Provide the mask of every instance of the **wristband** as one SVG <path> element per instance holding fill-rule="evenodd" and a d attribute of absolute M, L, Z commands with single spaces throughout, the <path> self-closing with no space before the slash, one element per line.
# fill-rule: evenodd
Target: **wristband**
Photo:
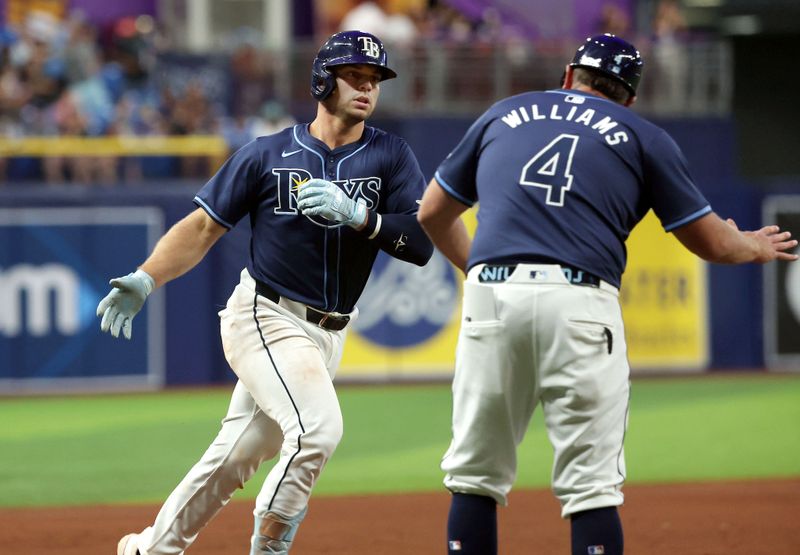
<path fill-rule="evenodd" d="M 369 235 L 368 239 L 372 240 L 373 239 L 379 234 L 381 227 L 382 220 L 381 215 L 376 213 L 376 221 L 374 231 Z"/>
<path fill-rule="evenodd" d="M 369 240 L 375 239 L 380 231 L 381 225 L 382 220 L 381 215 L 374 211 L 368 211 L 366 223 L 364 227 L 361 231 L 366 235 Z"/>

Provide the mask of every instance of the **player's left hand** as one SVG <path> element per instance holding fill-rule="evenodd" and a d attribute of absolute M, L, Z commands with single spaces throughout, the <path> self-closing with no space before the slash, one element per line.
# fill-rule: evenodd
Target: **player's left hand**
<path fill-rule="evenodd" d="M 113 337 L 118 337 L 121 330 L 126 339 L 131 339 L 133 318 L 141 309 L 147 297 L 152 291 L 155 285 L 152 277 L 142 270 L 138 270 L 126 276 L 110 280 L 110 284 L 113 288 L 109 294 L 100 301 L 96 312 L 97 316 L 102 316 L 101 325 L 101 331 L 110 332 Z"/>
<path fill-rule="evenodd" d="M 330 181 L 319 179 L 313 179 L 302 185 L 297 195 L 298 207 L 304 215 L 311 216 L 318 215 L 330 220 L 346 224 L 356 228 L 361 226 L 367 221 L 367 210 L 365 205 L 362 201 L 357 202 L 349 198 L 344 191 Z"/>

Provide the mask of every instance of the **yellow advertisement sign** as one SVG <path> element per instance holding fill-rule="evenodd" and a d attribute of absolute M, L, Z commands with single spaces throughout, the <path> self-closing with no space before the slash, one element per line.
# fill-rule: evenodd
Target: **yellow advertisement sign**
<path fill-rule="evenodd" d="M 339 375 L 360 378 L 426 378 L 446 376 L 453 373 L 455 348 L 459 331 L 461 306 L 461 274 L 437 251 L 427 267 L 419 268 L 388 257 L 383 271 L 372 279 L 359 304 L 360 315 L 349 332 Z"/>
<path fill-rule="evenodd" d="M 673 235 L 665 232 L 652 210 L 634 230 L 627 242 L 628 264 L 622 280 L 621 300 L 630 364 L 634 370 L 665 369 L 702 369 L 708 364 L 708 338 L 705 263 L 686 249 Z"/>
<path fill-rule="evenodd" d="M 460 324 L 462 275 L 437 251 L 427 266 L 420 268 L 381 254 L 358 306 L 361 313 L 350 329 L 339 375 L 351 379 L 379 380 L 384 379 L 417 379 L 447 376 L 453 372 L 455 350 Z M 637 227 L 627 242 L 629 263 L 623 278 L 621 299 L 631 366 L 636 370 L 662 369 L 701 369 L 708 361 L 704 263 L 690 253 L 670 234 L 664 232 L 658 220 L 651 212 Z M 474 209 L 465 213 L 464 220 L 470 233 L 474 232 L 476 221 Z"/>
<path fill-rule="evenodd" d="M 463 274 L 449 263 L 437 250 L 426 267 L 417 267 L 382 254 L 377 261 L 372 275 L 358 304 L 360 314 L 349 331 L 339 375 L 352 379 L 417 379 L 449 376 L 453 373 L 455 352 L 460 323 Z M 466 212 L 462 217 L 471 235 L 476 227 L 476 208 Z"/>

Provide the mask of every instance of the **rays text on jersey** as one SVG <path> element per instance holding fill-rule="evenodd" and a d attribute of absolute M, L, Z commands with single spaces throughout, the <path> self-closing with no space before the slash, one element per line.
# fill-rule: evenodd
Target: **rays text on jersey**
<path fill-rule="evenodd" d="M 308 181 L 314 178 L 313 174 L 305 168 L 294 167 L 292 168 L 273 168 L 271 172 L 275 179 L 275 205 L 273 209 L 273 214 L 280 215 L 294 216 L 299 212 L 296 205 L 296 195 L 299 189 Z M 343 190 L 349 198 L 363 201 L 368 209 L 374 209 L 379 205 L 381 197 L 381 178 L 374 176 L 367 177 L 352 177 L 348 179 L 330 180 Z M 323 218 L 318 218 L 311 217 L 310 219 L 319 225 L 329 225 Z"/>
<path fill-rule="evenodd" d="M 629 140 L 627 133 L 623 130 L 618 130 L 608 134 L 620 124 L 607 116 L 599 117 L 594 109 L 575 106 L 565 106 L 558 104 L 553 104 L 549 110 L 540 108 L 538 104 L 532 104 L 528 106 L 520 106 L 510 111 L 500 119 L 513 129 L 523 124 L 547 119 L 571 122 L 589 127 L 601 134 L 609 145 L 613 146 Z"/>

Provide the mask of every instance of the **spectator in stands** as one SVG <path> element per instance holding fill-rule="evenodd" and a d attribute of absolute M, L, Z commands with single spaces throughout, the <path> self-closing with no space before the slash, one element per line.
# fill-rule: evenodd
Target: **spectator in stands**
<path fill-rule="evenodd" d="M 383 30 L 386 24 L 387 14 L 378 3 L 370 0 L 365 0 L 360 2 L 345 15 L 340 24 L 340 30 L 349 30 L 356 29 L 375 34 Z"/>
<path fill-rule="evenodd" d="M 16 122 L 18 118 L 18 112 L 24 103 L 22 99 L 23 89 L 18 74 L 9 62 L 9 48 L 14 40 L 13 34 L 4 29 L 0 28 L 0 137 L 9 137 L 18 136 L 20 132 Z M 7 159 L 0 154 L 0 185 L 2 185 L 6 178 Z"/>
<path fill-rule="evenodd" d="M 22 129 L 20 125 L 20 112 L 28 99 L 28 93 L 22 78 L 21 69 L 11 62 L 11 50 L 16 40 L 15 34 L 9 30 L 0 30 L 0 130 L 3 136 L 18 136 L 22 134 Z"/>
<path fill-rule="evenodd" d="M 66 22 L 64 30 L 64 44 L 62 53 L 66 78 L 69 83 L 79 82 L 94 76 L 100 71 L 101 63 L 101 57 L 96 30 L 80 11 L 73 11 Z"/>
<path fill-rule="evenodd" d="M 254 133 L 252 125 L 252 119 L 240 114 L 223 118 L 220 125 L 220 131 L 228 147 L 228 157 L 236 151 L 254 138 Z"/>
<path fill-rule="evenodd" d="M 462 44 L 470 41 L 472 37 L 472 24 L 462 13 L 446 4 L 439 2 L 435 2 L 431 7 L 428 13 L 427 22 L 425 28 L 427 39 L 438 42 Z"/>
<path fill-rule="evenodd" d="M 234 117 L 244 119 L 255 116 L 260 109 L 265 100 L 274 96 L 274 71 L 275 61 L 272 56 L 258 47 L 258 40 L 262 38 L 259 33 L 252 29 L 240 29 L 237 35 L 245 38 L 233 46 L 230 60 L 231 76 L 231 96 L 229 106 L 229 113 Z"/>
<path fill-rule="evenodd" d="M 355 30 L 361 30 L 381 37 L 383 42 L 393 51 L 392 64 L 398 73 L 410 75 L 407 64 L 409 56 L 408 51 L 415 46 L 416 40 L 420 34 L 416 21 L 410 14 L 418 12 L 414 1 L 408 0 L 404 3 L 392 2 L 388 0 L 361 0 L 342 18 L 338 31 Z M 391 104 L 393 100 L 403 94 L 404 89 L 397 87 L 390 87 L 381 92 L 384 105 Z"/>
<path fill-rule="evenodd" d="M 271 100 L 264 103 L 258 113 L 252 116 L 236 115 L 229 117 L 222 118 L 220 130 L 228 146 L 229 152 L 231 154 L 255 138 L 273 134 L 295 124 L 296 120 L 287 113 L 283 105 L 279 102 Z"/>
<path fill-rule="evenodd" d="M 384 43 L 402 47 L 410 47 L 419 34 L 414 18 L 404 9 L 393 8 L 389 2 L 366 0 L 360 2 L 344 16 L 340 24 L 340 30 L 360 30 L 381 36 Z"/>
<path fill-rule="evenodd" d="M 253 118 L 252 125 L 253 138 L 260 136 L 271 135 L 295 124 L 296 120 L 287 112 L 285 106 L 278 101 L 272 100 L 264 103 L 257 117 Z"/>
<path fill-rule="evenodd" d="M 27 92 L 26 103 L 37 109 L 45 109 L 58 99 L 66 85 L 63 61 L 54 55 L 50 42 L 55 36 L 56 30 L 51 28 L 44 15 L 31 14 L 17 42 L 11 47 L 11 63 L 18 68 Z"/>
<path fill-rule="evenodd" d="M 169 134 L 168 114 L 163 95 L 156 83 L 154 72 L 156 59 L 153 33 L 142 33 L 137 27 L 137 18 L 129 17 L 119 20 L 113 27 L 111 40 L 108 50 L 108 60 L 101 69 L 102 78 L 114 101 L 115 107 L 114 121 L 109 130 L 109 135 L 160 136 Z M 155 175 L 166 175 L 179 164 L 175 159 L 168 157 L 137 157 L 125 156 L 119 162 L 121 176 L 126 181 L 139 181 L 147 176 L 144 165 Z"/>
<path fill-rule="evenodd" d="M 628 14 L 625 9 L 614 3 L 607 3 L 602 6 L 600 18 L 594 34 L 610 33 L 619 36 L 629 36 L 630 32 L 630 20 Z"/>
<path fill-rule="evenodd" d="M 680 3 L 676 0 L 660 0 L 657 5 L 652 25 L 653 39 L 650 58 L 653 62 L 653 72 L 658 83 L 651 92 L 653 104 L 665 113 L 685 110 L 688 97 L 688 59 L 686 49 L 686 22 Z"/>
<path fill-rule="evenodd" d="M 179 91 L 171 97 L 170 108 L 168 119 L 168 131 L 170 135 L 202 135 L 211 134 L 217 131 L 217 125 L 206 95 L 199 83 L 191 81 L 183 91 Z M 206 157 L 190 156 L 181 156 L 181 177 L 187 178 L 198 177 L 207 177 L 209 170 Z"/>
<path fill-rule="evenodd" d="M 59 134 L 67 136 L 95 136 L 104 133 L 108 122 L 102 113 L 113 114 L 113 108 L 110 104 L 103 89 L 90 81 L 83 81 L 62 95 L 54 106 L 54 116 Z M 45 157 L 42 162 L 46 181 L 55 184 L 60 184 L 69 180 L 86 185 L 95 184 L 110 185 L 116 183 L 116 158 L 107 156 L 71 156 L 67 157 Z"/>

